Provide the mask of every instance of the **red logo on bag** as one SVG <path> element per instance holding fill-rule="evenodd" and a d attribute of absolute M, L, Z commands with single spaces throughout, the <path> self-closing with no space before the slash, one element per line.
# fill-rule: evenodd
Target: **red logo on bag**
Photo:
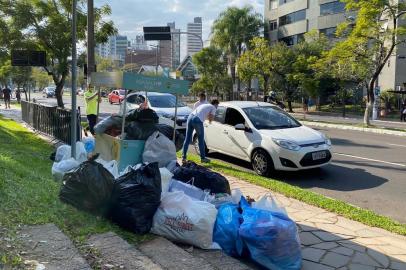
<path fill-rule="evenodd" d="M 169 217 L 167 216 L 166 215 L 164 224 L 170 226 L 171 228 L 172 229 L 178 232 L 191 231 L 193 230 L 193 224 L 188 222 L 190 218 L 183 213 L 181 214 L 183 215 L 179 215 L 176 217 Z"/>

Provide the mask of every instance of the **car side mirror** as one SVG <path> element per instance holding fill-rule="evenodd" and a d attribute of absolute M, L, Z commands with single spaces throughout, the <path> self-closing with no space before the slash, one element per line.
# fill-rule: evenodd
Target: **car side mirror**
<path fill-rule="evenodd" d="M 246 128 L 244 124 L 238 124 L 236 125 L 235 126 L 236 131 L 237 130 L 241 130 L 245 131 L 246 129 Z"/>

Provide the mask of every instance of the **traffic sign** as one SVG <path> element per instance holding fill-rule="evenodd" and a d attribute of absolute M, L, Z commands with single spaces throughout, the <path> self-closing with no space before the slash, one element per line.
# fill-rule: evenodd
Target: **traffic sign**
<path fill-rule="evenodd" d="M 43 67 L 47 66 L 46 59 L 46 52 L 44 51 L 39 51 L 19 50 L 12 50 L 11 55 L 12 66 L 38 66 Z"/>
<path fill-rule="evenodd" d="M 160 26 L 158 27 L 143 27 L 144 36 L 144 40 L 147 41 L 167 40 L 171 40 L 171 30 L 169 26 Z"/>

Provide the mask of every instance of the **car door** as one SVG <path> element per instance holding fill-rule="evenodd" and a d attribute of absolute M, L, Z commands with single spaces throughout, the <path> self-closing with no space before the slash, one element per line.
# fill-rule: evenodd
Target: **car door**
<path fill-rule="evenodd" d="M 248 127 L 248 123 L 245 117 L 239 110 L 232 108 L 227 108 L 224 124 L 222 132 L 226 135 L 226 140 L 224 143 L 224 147 L 227 147 L 227 152 L 231 155 L 235 157 L 247 160 L 250 160 L 250 158 L 248 150 L 253 140 L 253 134 L 249 127 Z M 247 128 L 246 130 L 236 130 L 235 127 L 238 124 L 244 124 Z"/>
<path fill-rule="evenodd" d="M 222 142 L 227 138 L 223 138 L 224 134 L 222 133 L 223 129 L 225 116 L 226 108 L 222 106 L 219 106 L 216 111 L 216 113 L 214 119 L 211 124 L 209 121 L 205 121 L 204 125 L 205 131 L 205 140 L 206 144 L 209 149 L 217 150 L 221 150 L 222 152 Z"/>

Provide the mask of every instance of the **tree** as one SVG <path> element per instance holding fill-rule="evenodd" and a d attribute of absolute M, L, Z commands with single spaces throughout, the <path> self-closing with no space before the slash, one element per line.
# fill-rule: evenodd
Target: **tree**
<path fill-rule="evenodd" d="M 242 81 L 247 82 L 251 89 L 251 80 L 256 77 L 260 78 L 263 85 L 262 87 L 265 93 L 268 91 L 269 84 L 269 80 L 271 75 L 271 50 L 269 46 L 268 41 L 263 38 L 256 37 L 251 40 L 250 44 L 250 48 L 241 56 L 237 63 L 238 69 L 238 74 Z"/>
<path fill-rule="evenodd" d="M 35 84 L 35 87 L 39 90 L 37 91 L 42 92 L 42 90 L 50 84 L 51 80 L 51 79 L 47 72 L 44 71 L 38 68 L 33 68 L 32 71 L 32 79 Z"/>
<path fill-rule="evenodd" d="M 9 50 L 13 48 L 18 49 L 38 49 L 46 51 L 49 62 L 48 68 L 56 87 L 56 95 L 58 106 L 64 107 L 62 96 L 62 92 L 65 81 L 69 73 L 71 50 L 71 43 L 72 37 L 71 33 L 72 5 L 72 0 L 56 0 L 48 1 L 26 0 L 16 0 L 12 1 L 0 0 L 0 12 L 2 15 L 0 33 L 3 38 L 0 38 L 1 45 L 5 47 Z M 112 22 L 107 22 L 103 21 L 103 17 L 111 13 L 110 7 L 106 5 L 95 9 L 96 42 L 102 43 L 107 41 L 108 36 L 114 34 L 116 31 Z M 78 33 L 77 31 L 78 42 L 85 41 L 86 33 L 86 13 L 84 9 L 85 0 L 79 0 L 78 15 Z"/>
<path fill-rule="evenodd" d="M 406 11 L 406 3 L 398 1 L 386 0 L 343 0 L 346 4 L 347 10 L 353 10 L 358 13 L 354 22 L 347 22 L 340 26 L 338 30 L 338 34 L 348 33 L 345 40 L 337 44 L 335 49 L 339 58 L 352 60 L 356 59 L 362 62 L 370 62 L 367 85 L 367 104 L 364 117 L 364 123 L 369 125 L 369 119 L 372 106 L 375 101 L 374 91 L 379 75 L 390 58 L 398 45 L 405 42 L 406 27 L 400 23 L 401 17 Z"/>
<path fill-rule="evenodd" d="M 231 97 L 232 84 L 229 84 L 230 80 L 228 78 L 226 66 L 227 66 L 223 59 L 223 55 L 222 51 L 216 48 L 212 47 L 204 48 L 193 56 L 192 60 L 198 71 L 201 77 L 197 82 L 195 82 L 191 90 L 195 92 L 206 92 L 210 95 L 215 94 L 226 94 Z"/>
<path fill-rule="evenodd" d="M 324 87 L 321 77 L 317 76 L 317 70 L 313 67 L 317 62 L 328 49 L 328 39 L 324 35 L 320 35 L 317 31 L 310 31 L 304 35 L 304 40 L 295 45 L 292 49 L 295 51 L 296 58 L 293 67 L 293 73 L 291 77 L 293 80 L 297 81 L 298 87 L 301 90 L 304 97 L 310 97 L 316 100 L 317 107 L 319 108 L 320 104 L 320 97 Z M 306 103 L 304 107 L 308 108 Z"/>
<path fill-rule="evenodd" d="M 26 100 L 28 101 L 27 90 L 27 88 L 28 84 L 32 82 L 31 74 L 32 72 L 32 68 L 30 67 L 12 67 L 10 76 L 14 85 L 17 85 L 17 88 L 23 88 L 24 90 Z"/>
<path fill-rule="evenodd" d="M 233 84 L 236 84 L 236 70 L 235 66 L 236 62 L 243 52 L 243 46 L 249 45 L 249 41 L 253 38 L 260 35 L 260 31 L 263 26 L 263 22 L 262 15 L 255 12 L 251 6 L 247 6 L 242 8 L 230 7 L 223 11 L 215 21 L 212 27 L 213 38 L 212 39 L 213 45 L 223 50 L 223 51 L 227 57 L 228 65 L 230 69 Z M 239 83 L 238 88 L 239 90 Z"/>
<path fill-rule="evenodd" d="M 98 56 L 96 58 L 97 70 L 100 72 L 108 72 L 117 71 L 119 70 L 119 66 L 117 61 L 115 61 L 111 58 L 106 58 Z"/>

